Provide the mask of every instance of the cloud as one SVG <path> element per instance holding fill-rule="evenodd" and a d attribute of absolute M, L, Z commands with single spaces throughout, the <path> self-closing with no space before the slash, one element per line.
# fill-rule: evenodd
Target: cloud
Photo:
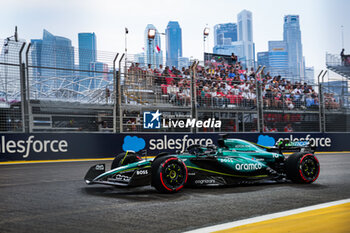
<path fill-rule="evenodd" d="M 257 144 L 264 146 L 274 146 L 275 144 L 275 140 L 274 138 L 267 135 L 261 135 L 258 138 L 258 140 Z"/>
<path fill-rule="evenodd" d="M 127 136 L 124 138 L 124 142 L 122 148 L 124 151 L 131 150 L 137 152 L 143 149 L 144 149 L 146 144 L 144 139 L 136 136 Z"/>

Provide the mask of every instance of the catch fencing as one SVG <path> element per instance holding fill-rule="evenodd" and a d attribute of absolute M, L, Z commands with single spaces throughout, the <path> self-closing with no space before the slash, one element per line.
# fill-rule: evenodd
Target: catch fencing
<path fill-rule="evenodd" d="M 167 133 L 190 132 L 344 132 L 350 132 L 348 84 L 344 87 L 315 84 L 293 83 L 287 80 L 281 81 L 267 78 L 261 69 L 256 68 L 250 69 L 240 66 L 232 68 L 223 64 L 205 66 L 202 62 L 181 59 L 177 61 L 177 69 L 165 64 L 170 62 L 155 56 L 152 60 L 145 56 L 76 49 L 72 46 L 48 45 L 33 41 L 29 43 L 9 41 L 2 47 L 0 57 L 0 132 L 86 132 L 143 133 L 162 132 Z M 221 121 L 221 127 L 164 127 L 174 121 L 184 121 L 188 119 L 206 121 L 213 119 Z M 144 128 L 144 112 L 161 112 L 161 121 L 162 127 L 149 129 Z"/>

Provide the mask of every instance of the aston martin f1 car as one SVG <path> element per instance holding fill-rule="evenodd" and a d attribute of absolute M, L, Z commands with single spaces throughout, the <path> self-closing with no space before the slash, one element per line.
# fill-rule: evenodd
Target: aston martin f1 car
<path fill-rule="evenodd" d="M 163 152 L 152 158 L 144 158 L 140 155 L 131 151 L 127 151 L 116 156 L 111 165 L 111 170 L 106 171 L 106 164 L 98 164 L 91 167 L 84 178 L 87 184 L 102 184 L 132 187 L 150 185 L 156 188 L 159 192 L 168 193 L 174 193 L 180 190 L 185 186 L 226 186 L 244 183 L 252 183 L 263 180 L 287 181 L 292 182 L 309 184 L 313 182 L 318 178 L 320 170 L 320 164 L 314 153 L 316 149 L 309 146 L 308 142 L 298 142 L 280 141 L 277 146 L 267 147 L 239 139 L 234 139 L 223 137 L 218 140 L 217 145 L 204 146 L 196 144 L 189 146 L 183 153 L 171 154 Z M 291 152 L 295 152 L 287 157 L 282 153 Z"/>

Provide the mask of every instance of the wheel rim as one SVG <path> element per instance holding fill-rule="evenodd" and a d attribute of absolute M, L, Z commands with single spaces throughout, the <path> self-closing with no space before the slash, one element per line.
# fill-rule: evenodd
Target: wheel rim
<path fill-rule="evenodd" d="M 174 190 L 179 188 L 182 187 L 185 182 L 186 178 L 185 174 L 186 174 L 185 168 L 184 168 L 183 164 L 178 161 L 174 160 L 168 162 L 164 164 L 163 169 L 162 175 L 162 179 L 164 182 L 166 187 L 171 189 Z"/>
<path fill-rule="evenodd" d="M 303 179 L 309 181 L 313 181 L 318 177 L 319 171 L 319 164 L 317 160 L 312 156 L 307 156 L 303 158 L 300 165 L 300 172 L 302 176 Z"/>

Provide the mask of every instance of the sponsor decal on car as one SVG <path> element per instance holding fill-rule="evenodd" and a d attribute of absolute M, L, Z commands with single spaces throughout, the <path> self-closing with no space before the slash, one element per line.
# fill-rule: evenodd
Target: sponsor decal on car
<path fill-rule="evenodd" d="M 129 182 L 131 178 L 129 176 L 121 175 L 123 174 L 118 174 L 116 175 L 112 178 L 107 179 L 110 181 L 118 181 L 125 182 Z"/>
<path fill-rule="evenodd" d="M 252 164 L 254 163 L 247 163 L 245 164 L 239 163 L 235 165 L 235 169 L 238 170 L 258 170 L 262 168 L 262 164 L 256 163 Z"/>
<path fill-rule="evenodd" d="M 147 175 L 148 174 L 148 170 L 137 170 L 136 173 L 136 175 Z"/>
<path fill-rule="evenodd" d="M 203 180 L 195 180 L 195 184 L 202 184 L 200 185 L 205 184 L 214 184 L 217 182 L 213 179 L 205 179 Z"/>
<path fill-rule="evenodd" d="M 102 164 L 97 165 L 95 166 L 95 170 L 105 170 L 104 165 Z"/>
<path fill-rule="evenodd" d="M 237 160 L 230 158 L 222 158 L 224 159 L 219 159 L 220 162 L 225 162 L 223 163 L 227 162 L 229 163 L 232 162 L 237 162 Z"/>

